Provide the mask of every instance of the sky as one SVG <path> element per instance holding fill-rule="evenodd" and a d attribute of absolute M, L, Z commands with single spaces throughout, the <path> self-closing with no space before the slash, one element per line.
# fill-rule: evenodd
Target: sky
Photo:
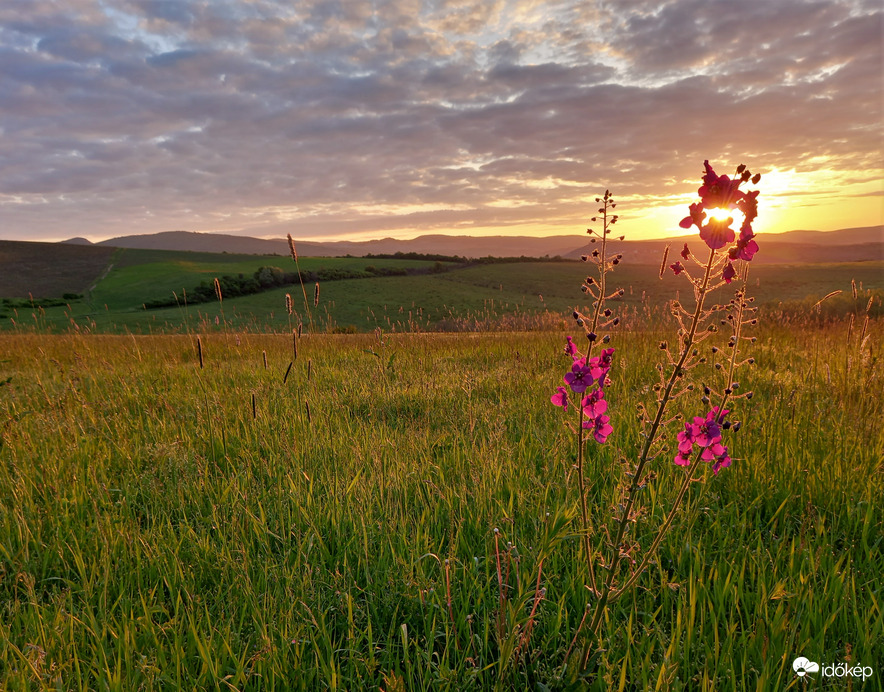
<path fill-rule="evenodd" d="M 466 0 L 39 0 L 4 0 L 0 5 L 0 239 L 55 241 L 80 236 L 96 241 L 116 236 L 181 230 L 306 239 L 406 238 L 433 233 L 460 235 L 549 235 L 585 232 L 599 195 L 609 188 L 618 202 L 618 231 L 636 239 L 677 235 L 688 204 L 695 199 L 705 158 L 721 175 L 743 163 L 762 175 L 756 231 L 826 230 L 884 223 L 882 6 L 879 0 L 616 0 L 606 1 Z"/>

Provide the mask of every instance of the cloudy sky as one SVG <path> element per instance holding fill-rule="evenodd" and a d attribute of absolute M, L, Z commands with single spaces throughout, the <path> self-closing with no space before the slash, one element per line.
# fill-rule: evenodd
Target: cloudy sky
<path fill-rule="evenodd" d="M 698 186 L 704 158 L 724 174 L 742 162 L 763 175 L 758 231 L 777 232 L 798 228 L 825 230 L 882 223 L 884 214 L 882 142 L 882 17 L 881 0 L 612 0 L 608 1 L 464 0 L 1 0 L 0 5 L 0 239 L 51 240 L 184 230 L 311 238 L 410 237 L 426 233 L 547 235 L 582 232 L 594 210 L 593 198 L 608 187 L 618 197 L 622 231 L 635 238 L 673 235 Z"/>

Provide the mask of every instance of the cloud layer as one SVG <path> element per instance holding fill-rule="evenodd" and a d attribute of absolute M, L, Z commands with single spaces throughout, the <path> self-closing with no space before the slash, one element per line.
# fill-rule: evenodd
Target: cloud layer
<path fill-rule="evenodd" d="M 743 161 L 758 170 L 795 171 L 795 178 L 822 169 L 844 189 L 870 190 L 882 178 L 880 125 L 882 121 L 882 12 L 877 1 L 705 0 L 563 2 L 464 0 L 306 0 L 297 3 L 231 0 L 5 0 L 0 9 L 0 236 L 37 239 L 85 235 L 92 238 L 181 228 L 306 236 L 459 232 L 491 228 L 528 234 L 534 228 L 565 232 L 587 216 L 587 202 L 606 187 L 637 204 L 668 204 L 693 190 L 705 157 L 721 163 L 722 172 Z M 822 204 L 821 191 L 811 189 L 801 204 Z"/>

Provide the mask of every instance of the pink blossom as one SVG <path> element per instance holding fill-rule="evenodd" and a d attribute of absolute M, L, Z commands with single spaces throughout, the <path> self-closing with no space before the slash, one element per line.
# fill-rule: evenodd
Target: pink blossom
<path fill-rule="evenodd" d="M 553 404 L 557 406 L 562 407 L 564 411 L 567 411 L 568 405 L 568 396 L 566 388 L 558 385 L 556 394 L 553 395 L 550 400 Z"/>
<path fill-rule="evenodd" d="M 735 237 L 735 232 L 730 226 L 733 220 L 729 218 L 723 221 L 714 219 L 710 219 L 708 223 L 700 228 L 700 236 L 710 249 L 714 250 L 719 249 L 732 242 Z"/>
<path fill-rule="evenodd" d="M 686 229 L 694 225 L 701 227 L 706 216 L 706 214 L 703 208 L 703 204 L 692 203 L 689 208 L 689 216 L 681 220 L 679 226 Z"/>
<path fill-rule="evenodd" d="M 571 390 L 576 393 L 581 393 L 594 383 L 594 379 L 591 368 L 586 365 L 585 359 L 581 358 L 574 361 L 572 365 L 571 372 L 565 374 L 564 379 L 565 383 L 570 386 Z"/>
<path fill-rule="evenodd" d="M 732 262 L 728 262 L 727 265 L 723 271 L 722 276 L 723 280 L 727 283 L 731 283 L 733 279 L 736 275 L 736 270 L 735 270 Z"/>
<path fill-rule="evenodd" d="M 603 388 L 599 387 L 582 399 L 582 405 L 584 414 L 587 418 L 594 419 L 606 412 L 608 406 L 607 402 L 604 398 Z"/>
<path fill-rule="evenodd" d="M 613 428 L 609 423 L 609 416 L 601 414 L 591 420 L 585 420 L 582 425 L 586 429 L 592 429 L 596 441 L 602 444 L 606 442 L 608 436 L 613 432 Z"/>
<path fill-rule="evenodd" d="M 726 175 L 717 176 L 707 160 L 703 163 L 706 171 L 703 180 L 704 184 L 699 188 L 698 193 L 701 198 L 703 207 L 728 209 L 734 207 L 738 201 L 744 197 L 744 193 L 739 190 L 741 182 L 739 178 L 732 180 Z"/>

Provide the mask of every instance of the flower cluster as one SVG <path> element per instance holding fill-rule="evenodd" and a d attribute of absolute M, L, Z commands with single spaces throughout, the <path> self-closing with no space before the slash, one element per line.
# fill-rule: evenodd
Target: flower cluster
<path fill-rule="evenodd" d="M 565 351 L 571 356 L 572 364 L 570 371 L 566 373 L 563 379 L 568 388 L 559 385 L 556 392 L 550 399 L 553 404 L 567 410 L 569 403 L 569 393 L 583 395 L 580 401 L 583 415 L 582 425 L 584 429 L 591 430 L 598 443 L 605 443 L 613 429 L 609 422 L 609 416 L 605 415 L 608 404 L 604 397 L 604 388 L 608 382 L 607 376 L 611 366 L 614 348 L 603 349 L 599 356 L 587 358 L 579 353 L 572 337 L 568 336 Z M 593 385 L 595 389 L 588 391 Z"/>
<path fill-rule="evenodd" d="M 756 185 L 761 175 L 754 175 L 742 164 L 737 169 L 737 176 L 732 179 L 726 175 L 718 176 L 707 161 L 704 162 L 705 172 L 702 185 L 698 191 L 701 201 L 689 206 L 689 215 L 680 222 L 680 226 L 686 229 L 695 225 L 699 230 L 700 237 L 711 250 L 717 250 L 737 241 L 728 251 L 728 262 L 722 273 L 722 279 L 729 284 L 736 275 L 732 262 L 739 259 L 750 262 L 759 249 L 751 226 L 758 214 L 757 203 L 758 191 L 749 192 L 740 190 L 741 184 L 750 180 Z M 718 209 L 728 211 L 737 210 L 744 216 L 738 237 L 732 226 L 733 218 L 707 218 L 706 210 Z M 679 261 L 670 266 L 677 276 L 684 269 Z"/>
<path fill-rule="evenodd" d="M 690 464 L 690 457 L 694 450 L 695 445 L 702 449 L 700 457 L 703 461 L 714 462 L 712 468 L 716 475 L 721 468 L 727 468 L 731 463 L 727 447 L 721 444 L 722 437 L 720 428 L 730 426 L 723 420 L 729 412 L 727 409 L 721 410 L 716 406 L 709 411 L 705 418 L 695 416 L 692 423 L 686 423 L 684 430 L 677 435 L 678 443 L 678 451 L 674 460 L 677 465 L 686 466 Z"/>

